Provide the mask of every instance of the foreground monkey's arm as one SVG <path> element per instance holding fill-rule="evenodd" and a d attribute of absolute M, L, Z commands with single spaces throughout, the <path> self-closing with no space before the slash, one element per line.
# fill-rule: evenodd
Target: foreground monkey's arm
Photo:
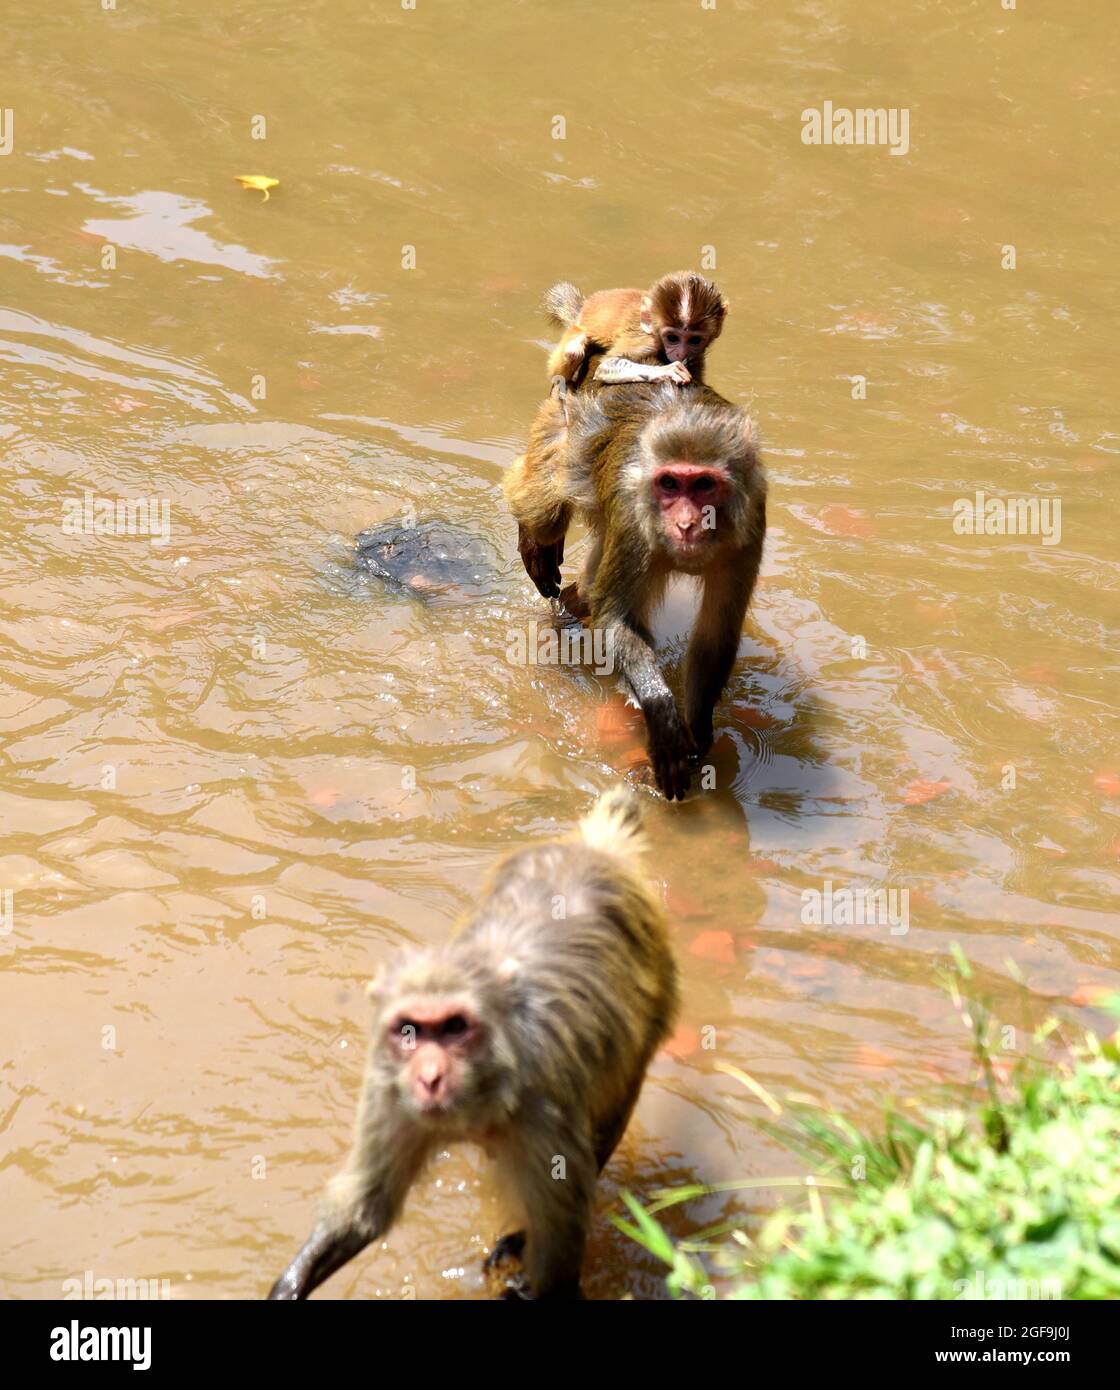
<path fill-rule="evenodd" d="M 650 363 L 639 363 L 623 356 L 609 356 L 601 359 L 595 374 L 595 380 L 607 384 L 669 380 L 685 385 L 691 381 L 691 374 L 683 362 L 670 362 L 666 364 Z"/>
<path fill-rule="evenodd" d="M 353 1230 L 336 1230 L 325 1220 L 317 1224 L 311 1235 L 274 1284 L 268 1296 L 270 1301 L 295 1301 L 305 1299 L 310 1292 L 362 1250 L 376 1236 L 364 1236 Z"/>
<path fill-rule="evenodd" d="M 409 1132 L 391 1101 L 367 1081 L 360 1104 L 356 1139 L 345 1167 L 329 1186 L 325 1212 L 300 1250 L 277 1280 L 269 1294 L 269 1301 L 291 1301 L 305 1299 L 319 1285 L 372 1242 L 387 1232 L 397 1219 L 409 1187 L 426 1158 L 429 1145 L 424 1137 Z"/>

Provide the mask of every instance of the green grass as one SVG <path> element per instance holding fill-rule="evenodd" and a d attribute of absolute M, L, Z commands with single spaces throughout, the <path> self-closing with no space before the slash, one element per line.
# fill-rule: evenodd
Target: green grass
<path fill-rule="evenodd" d="M 910 1119 L 888 1111 L 879 1134 L 863 1135 L 838 1115 L 797 1106 L 763 1127 L 810 1161 L 814 1175 L 784 1182 L 799 1189 L 793 1202 L 771 1213 L 751 1236 L 728 1222 L 674 1242 L 656 1219 L 658 1212 L 711 1191 L 784 1184 L 758 1182 L 662 1191 L 644 1208 L 624 1192 L 631 1219 L 616 1217 L 614 1223 L 667 1264 L 669 1289 L 677 1296 L 715 1297 L 710 1270 L 719 1270 L 722 1296 L 746 1299 L 797 1299 L 1120 1298 L 1120 1058 L 1116 1037 L 1103 1043 L 1091 1034 L 1056 1061 L 1024 1060 L 1004 1086 L 998 1083 L 978 1024 L 977 1053 L 986 1087 L 980 1099 Z M 1052 1021 L 1035 1035 L 1040 1047 L 1058 1025 Z M 1120 1016 L 1120 994 L 1102 1003 Z"/>

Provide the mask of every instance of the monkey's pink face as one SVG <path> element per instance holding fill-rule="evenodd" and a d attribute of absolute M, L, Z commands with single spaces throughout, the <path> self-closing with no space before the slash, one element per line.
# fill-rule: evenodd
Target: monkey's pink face
<path fill-rule="evenodd" d="M 655 469 L 651 480 L 654 496 L 659 512 L 663 534 L 670 549 L 678 556 L 685 558 L 696 555 L 703 549 L 716 541 L 719 510 L 728 497 L 728 480 L 721 470 L 683 462 L 674 462 Z"/>
<path fill-rule="evenodd" d="M 701 329 L 687 325 L 663 327 L 660 331 L 662 346 L 667 362 L 678 361 L 683 362 L 701 357 L 705 351 L 712 335 Z"/>
<path fill-rule="evenodd" d="M 473 1013 L 459 1002 L 436 998 L 416 998 L 396 1014 L 388 1023 L 386 1041 L 398 1065 L 398 1084 L 402 1098 L 413 1111 L 422 1116 L 445 1117 L 468 1098 L 471 1061 L 482 1041 L 482 1030 Z"/>
<path fill-rule="evenodd" d="M 694 361 L 707 352 L 707 345 L 718 336 L 718 328 L 715 333 L 709 328 L 691 324 L 668 324 L 666 328 L 661 329 L 661 350 L 666 356 L 666 361 Z"/>

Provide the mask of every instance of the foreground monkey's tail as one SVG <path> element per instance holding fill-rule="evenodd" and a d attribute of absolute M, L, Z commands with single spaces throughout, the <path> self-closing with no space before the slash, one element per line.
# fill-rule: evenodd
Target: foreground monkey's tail
<path fill-rule="evenodd" d="M 638 798 L 624 786 L 615 786 L 603 793 L 589 813 L 579 823 L 579 833 L 585 844 L 596 850 L 628 856 L 638 853 L 645 848 L 645 839 L 642 829 L 642 812 Z"/>
<path fill-rule="evenodd" d="M 584 301 L 584 297 L 578 288 L 569 282 L 559 282 L 551 287 L 547 292 L 544 299 L 544 310 L 550 321 L 558 327 L 565 328 L 577 324 Z"/>

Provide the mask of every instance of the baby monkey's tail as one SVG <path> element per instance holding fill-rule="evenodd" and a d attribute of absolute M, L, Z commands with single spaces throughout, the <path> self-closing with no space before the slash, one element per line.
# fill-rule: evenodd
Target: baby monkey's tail
<path fill-rule="evenodd" d="M 547 292 L 544 299 L 544 310 L 550 321 L 558 327 L 566 328 L 577 324 L 584 301 L 584 297 L 578 288 L 569 282 L 559 282 L 551 287 Z"/>

